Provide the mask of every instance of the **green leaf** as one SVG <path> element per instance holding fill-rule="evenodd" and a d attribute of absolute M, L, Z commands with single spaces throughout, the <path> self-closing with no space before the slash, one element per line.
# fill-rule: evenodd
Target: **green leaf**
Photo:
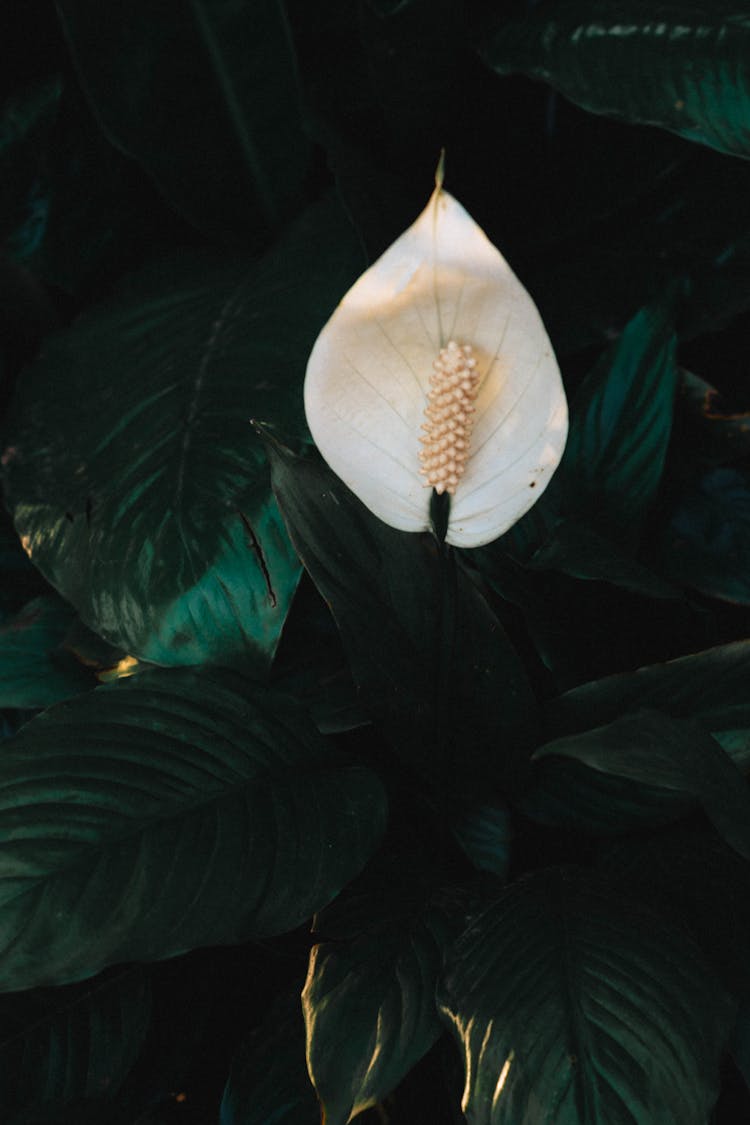
<path fill-rule="evenodd" d="M 0 113 L 0 240 L 6 253 L 16 260 L 23 261 L 32 255 L 44 234 L 49 201 L 42 186 L 45 147 L 57 113 L 62 87 L 61 79 L 56 76 L 36 83 L 17 96 L 6 100 Z"/>
<path fill-rule="evenodd" d="M 727 467 L 713 468 L 679 496 L 663 530 L 659 552 L 661 565 L 668 578 L 709 596 L 744 605 L 750 605 L 750 475 L 747 471 Z"/>
<path fill-rule="evenodd" d="M 139 0 L 125 8 L 104 11 L 79 0 L 57 0 L 58 13 L 82 86 L 103 129 L 116 146 L 142 164 L 173 204 L 203 230 L 233 243 L 264 240 L 299 201 L 310 152 L 302 130 L 294 51 L 281 0 L 258 0 L 252 5 L 194 0 L 186 7 L 173 1 L 158 8 Z"/>
<path fill-rule="evenodd" d="M 230 1075 L 221 1101 L 220 1125 L 318 1125 L 320 1116 L 317 1099 L 309 1078 L 305 1060 L 305 1028 L 298 987 L 292 993 L 282 995 L 248 1041 L 243 1043 L 233 1060 Z"/>
<path fill-rule="evenodd" d="M 290 699 L 262 691 L 235 675 L 181 670 L 156 670 L 97 690 L 45 711 L 6 744 L 0 762 L 0 989 L 10 990 L 79 979 L 123 960 L 158 960 L 202 945 L 227 944 L 293 929 L 326 903 L 363 867 L 384 828 L 385 798 L 379 780 L 366 768 L 346 764 Z"/>
<path fill-rule="evenodd" d="M 688 717 L 698 719 L 705 730 L 710 731 L 741 770 L 750 767 L 750 641 L 739 641 L 662 663 L 643 667 L 634 672 L 622 673 L 580 685 L 549 703 L 546 712 L 546 728 L 550 738 L 610 723 L 619 716 L 643 708 L 654 708 L 674 717 Z"/>
<path fill-rule="evenodd" d="M 667 301 L 640 311 L 628 324 L 619 339 L 589 374 L 573 400 L 569 436 L 557 483 L 564 493 L 560 508 L 565 515 L 581 516 L 614 543 L 629 543 L 653 499 L 660 482 L 670 434 L 677 373 L 675 362 L 675 338 Z"/>
<path fill-rule="evenodd" d="M 396 531 L 373 516 L 315 454 L 302 458 L 270 442 L 273 488 L 297 552 L 336 619 L 353 674 L 370 714 L 382 722 L 393 747 L 435 787 L 476 797 L 487 785 L 514 788 L 524 770 L 536 717 L 534 701 L 518 657 L 489 608 L 452 551 L 444 558 L 432 536 Z"/>
<path fill-rule="evenodd" d="M 641 595 L 662 599 L 673 599 L 680 596 L 677 590 L 638 561 L 629 557 L 587 525 L 574 519 L 564 519 L 557 524 L 548 541 L 538 548 L 528 561 L 529 568 L 537 570 L 552 570 L 586 581 L 603 581 Z"/>
<path fill-rule="evenodd" d="M 530 1125 L 544 1120 L 569 1125 L 704 1125 L 717 1094 L 719 1055 L 731 1027 L 733 1007 L 698 948 L 689 938 L 663 921 L 658 914 L 626 900 L 602 882 L 576 869 L 546 869 L 511 886 L 467 928 L 449 959 L 439 997 L 444 1017 L 464 1055 L 466 1078 L 463 1107 L 470 1125 Z"/>
<path fill-rule="evenodd" d="M 84 622 L 108 640 L 140 658 L 167 665 L 249 659 L 260 672 L 272 658 L 301 571 L 270 493 L 264 454 L 249 421 L 254 417 L 305 434 L 301 389 L 306 357 L 321 325 L 358 267 L 359 251 L 354 234 L 337 205 L 325 201 L 306 212 L 267 256 L 256 261 L 222 261 L 200 253 L 158 263 L 123 283 L 110 301 L 91 310 L 67 331 L 50 340 L 21 384 L 5 450 L 7 495 L 21 539 L 36 565 L 78 610 Z"/>
<path fill-rule="evenodd" d="M 579 0 L 561 6 L 549 0 L 517 20 L 499 19 L 479 47 L 484 60 L 498 74 L 520 73 L 545 81 L 586 110 L 631 122 L 653 124 L 729 154 L 750 157 L 750 78 L 746 71 L 750 45 L 750 18 L 733 0 L 719 0 L 709 7 L 695 0 L 679 3 L 672 0 L 655 5 L 648 0 Z"/>
<path fill-rule="evenodd" d="M 740 855 L 750 860 L 750 792 L 740 772 L 718 743 L 695 721 L 674 719 L 657 711 L 642 711 L 621 717 L 608 725 L 558 739 L 537 749 L 534 754 L 534 761 L 549 757 L 570 758 L 594 770 L 648 786 L 675 792 L 702 805 L 707 815 L 727 841 Z"/>
<path fill-rule="evenodd" d="M 26 709 L 43 708 L 93 687 L 95 682 L 91 673 L 76 660 L 71 652 L 62 648 L 75 617 L 72 607 L 52 595 L 35 599 L 10 621 L 0 626 L 0 707 Z"/>
<path fill-rule="evenodd" d="M 434 994 L 445 948 L 465 923 L 464 913 L 447 909 L 424 871 L 409 879 L 396 865 L 376 891 L 350 889 L 315 918 L 315 930 L 322 938 L 312 951 L 302 1002 L 306 1025 L 308 1068 L 322 1106 L 326 1125 L 342 1125 L 392 1091 L 442 1034 Z"/>
<path fill-rule="evenodd" d="M 483 805 L 469 811 L 453 827 L 453 832 L 460 846 L 477 869 L 491 873 L 505 882 L 508 875 L 512 837 L 512 828 L 508 808 L 501 806 Z"/>
<path fill-rule="evenodd" d="M 606 838 L 671 824 L 688 814 L 695 806 L 694 799 L 677 790 L 669 790 L 598 771 L 571 758 L 550 756 L 536 762 L 529 787 L 518 803 L 519 810 L 527 817 L 538 824 Z"/>
<path fill-rule="evenodd" d="M 3 1031 L 0 1046 L 0 1111 L 4 1122 L 24 1121 L 33 1110 L 58 1110 L 80 1099 L 114 1097 L 138 1056 L 148 1025 L 150 1013 L 150 981 L 140 967 L 129 967 L 89 983 L 6 995 L 0 998 L 0 1025 Z"/>

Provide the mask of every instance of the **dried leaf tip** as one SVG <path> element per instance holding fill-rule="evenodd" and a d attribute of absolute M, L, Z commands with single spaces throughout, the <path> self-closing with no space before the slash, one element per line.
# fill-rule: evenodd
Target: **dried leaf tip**
<path fill-rule="evenodd" d="M 480 383 L 480 375 L 471 344 L 460 345 L 452 339 L 440 352 L 433 364 L 424 423 L 421 428 L 423 432 L 420 438 L 423 448 L 418 455 L 422 465 L 420 473 L 427 478 L 424 487 L 433 487 L 438 494 L 446 492 L 453 495 L 465 470 L 470 448 L 470 440 L 475 410 L 474 404 Z"/>

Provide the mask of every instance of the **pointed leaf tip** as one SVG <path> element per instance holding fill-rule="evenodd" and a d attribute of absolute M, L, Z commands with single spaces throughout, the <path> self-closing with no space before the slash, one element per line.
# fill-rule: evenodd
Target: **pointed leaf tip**
<path fill-rule="evenodd" d="M 498 250 L 460 204 L 442 188 L 444 153 L 436 170 L 436 187 L 423 213 L 353 285 L 319 335 L 309 359 L 305 383 L 305 409 L 311 434 L 329 465 L 378 518 L 401 531 L 429 531 L 431 486 L 437 464 L 452 495 L 446 542 L 459 547 L 476 547 L 497 538 L 523 515 L 542 494 L 560 460 L 567 436 L 567 405 L 558 366 L 537 308 Z M 475 367 L 480 378 L 469 378 Z"/>

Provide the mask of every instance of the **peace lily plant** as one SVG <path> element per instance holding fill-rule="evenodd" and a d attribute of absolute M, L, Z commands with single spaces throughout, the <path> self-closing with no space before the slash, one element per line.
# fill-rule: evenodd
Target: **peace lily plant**
<path fill-rule="evenodd" d="M 492 541 L 514 524 L 540 497 L 560 461 L 567 436 L 567 404 L 556 359 L 536 306 L 503 257 L 463 207 L 442 188 L 442 172 L 439 168 L 434 192 L 421 215 L 351 287 L 321 332 L 310 355 L 305 382 L 305 411 L 313 438 L 326 462 L 375 515 L 398 530 L 417 532 L 431 529 L 431 490 L 450 498 L 445 542 L 462 548 L 476 547 Z"/>

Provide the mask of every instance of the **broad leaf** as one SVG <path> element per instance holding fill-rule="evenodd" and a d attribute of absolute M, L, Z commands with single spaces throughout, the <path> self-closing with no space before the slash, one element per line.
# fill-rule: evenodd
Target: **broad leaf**
<path fill-rule="evenodd" d="M 142 968 L 129 967 L 84 985 L 73 985 L 58 989 L 43 989 L 0 997 L 0 1112 L 3 1122 L 26 1121 L 30 1113 L 48 1108 L 51 1113 L 81 1099 L 114 1097 L 140 1051 L 148 1025 L 150 1009 L 150 986 Z"/>
<path fill-rule="evenodd" d="M 315 454 L 301 459 L 275 443 L 270 449 L 273 486 L 296 550 L 336 619 L 362 699 L 372 716 L 383 722 L 389 739 L 401 758 L 420 771 L 431 787 L 475 796 L 489 785 L 514 787 L 525 767 L 537 712 L 520 662 L 496 619 L 452 552 L 443 558 L 433 537 L 396 531 L 375 518 Z"/>
<path fill-rule="evenodd" d="M 444 1017 L 464 1055 L 466 1076 L 463 1107 L 470 1125 L 531 1125 L 542 1120 L 572 1125 L 704 1125 L 717 1094 L 719 1055 L 731 1027 L 733 1007 L 697 946 L 680 931 L 591 876 L 574 869 L 548 869 L 515 884 L 482 913 L 461 936 L 448 963 L 439 996 Z"/>
<path fill-rule="evenodd" d="M 75 618 L 73 608 L 54 596 L 38 597 L 27 604 L 21 612 L 0 627 L 0 707 L 29 709 L 43 708 L 94 686 L 94 676 L 77 661 L 73 654 L 62 647 Z"/>
<path fill-rule="evenodd" d="M 663 530 L 660 551 L 661 565 L 669 578 L 710 596 L 750 606 L 750 475 L 747 471 L 725 467 L 710 470 L 678 498 Z"/>
<path fill-rule="evenodd" d="M 583 684 L 551 701 L 546 710 L 546 726 L 550 736 L 562 735 L 609 723 L 621 715 L 643 708 L 654 708 L 676 717 L 692 717 L 698 719 L 703 727 L 711 732 L 742 770 L 750 768 L 750 641 L 740 641 L 662 663 Z"/>
<path fill-rule="evenodd" d="M 234 1059 L 221 1103 L 220 1125 L 318 1125 L 320 1118 L 318 1103 L 305 1066 L 305 1029 L 298 987 L 291 994 L 281 996 L 253 1034 L 241 1047 Z"/>
<path fill-rule="evenodd" d="M 84 622 L 111 642 L 142 659 L 169 665 L 245 659 L 264 669 L 273 655 L 300 571 L 270 493 L 263 452 L 249 422 L 256 417 L 305 434 L 300 390 L 306 356 L 321 324 L 350 277 L 359 255 L 354 234 L 336 205 L 324 201 L 307 212 L 267 256 L 256 261 L 221 261 L 199 254 L 157 264 L 124 282 L 115 296 L 82 317 L 70 330 L 50 340 L 21 385 L 4 452 L 8 498 L 23 545 L 42 572 L 77 608 Z"/>
<path fill-rule="evenodd" d="M 293 929 L 330 900 L 367 860 L 383 828 L 386 801 L 379 781 L 368 769 L 344 763 L 290 699 L 259 692 L 251 683 L 229 674 L 162 669 L 104 687 L 42 713 L 5 745 L 0 764 L 0 988 L 7 990 L 76 980 L 122 960 L 157 960 L 202 945 L 231 943 Z"/>
<path fill-rule="evenodd" d="M 664 789 L 701 804 L 717 829 L 739 854 L 750 860 L 750 792 L 740 772 L 718 743 L 695 721 L 673 719 L 657 711 L 644 710 L 618 719 L 606 726 L 561 738 L 546 744 L 535 751 L 534 761 L 554 756 L 571 759 L 599 772 L 655 788 Z"/>
<path fill-rule="evenodd" d="M 564 5 L 548 0 L 521 20 L 498 20 L 495 28 L 481 40 L 481 55 L 498 74 L 521 73 L 546 81 L 584 109 L 629 121 L 656 125 L 727 153 L 750 157 L 750 97 L 748 93 L 747 57 L 750 46 L 750 18 L 733 0 L 717 0 L 710 8 L 699 0 L 677 3 L 672 0 L 655 5 L 648 0 L 579 0 Z"/>
<path fill-rule="evenodd" d="M 293 49 L 283 5 L 276 0 L 260 0 L 252 5 L 195 0 L 187 8 L 172 2 L 156 8 L 142 0 L 121 9 L 99 9 L 79 0 L 58 0 L 57 8 L 82 86 L 109 140 L 144 166 L 170 200 L 200 228 L 234 243 L 266 237 L 299 200 L 310 151 L 302 131 Z"/>
<path fill-rule="evenodd" d="M 445 948 L 466 922 L 461 909 L 449 910 L 424 872 L 410 881 L 401 869 L 390 871 L 388 885 L 381 885 L 377 893 L 351 889 L 315 918 L 315 928 L 322 940 L 311 952 L 308 976 L 302 996 L 307 1033 L 308 1070 L 321 1102 L 326 1125 L 340 1125 L 389 1094 L 442 1033 L 434 997 Z"/>

